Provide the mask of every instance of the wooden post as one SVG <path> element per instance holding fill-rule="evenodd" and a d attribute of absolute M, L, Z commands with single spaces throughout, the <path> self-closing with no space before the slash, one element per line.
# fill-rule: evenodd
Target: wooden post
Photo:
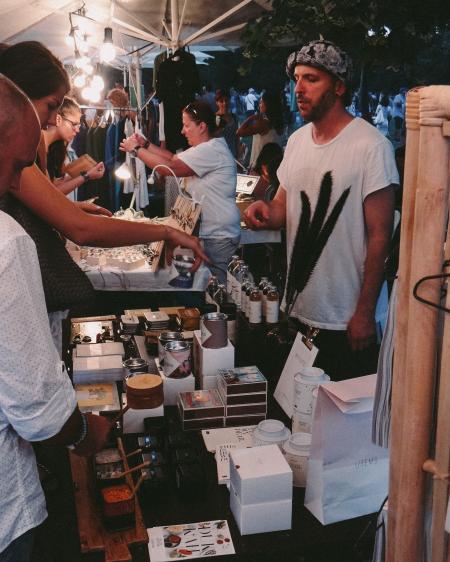
<path fill-rule="evenodd" d="M 417 281 L 425 276 L 442 272 L 443 248 L 447 223 L 448 201 L 448 142 L 442 135 L 442 124 L 450 110 L 450 87 L 431 86 L 419 90 L 420 102 L 420 129 L 415 208 L 410 261 L 410 280 L 408 284 L 408 316 L 406 358 L 402 373 L 398 364 L 394 373 L 396 392 L 393 396 L 392 410 L 400 409 L 392 428 L 390 492 L 394 492 L 389 503 L 388 530 L 388 562 L 414 562 L 422 560 L 425 481 L 422 465 L 427 458 L 430 444 L 436 364 L 438 311 L 417 301 L 412 295 L 413 288 Z M 441 282 L 437 280 L 424 284 L 421 293 L 427 300 L 439 303 Z M 403 383 L 402 396 L 398 395 L 400 379 Z M 399 316 L 405 313 L 399 309 Z"/>
<path fill-rule="evenodd" d="M 406 348 L 408 329 L 408 317 L 409 295 L 408 290 L 410 283 L 411 255 L 414 221 L 420 131 L 419 126 L 419 90 L 415 89 L 408 92 L 406 100 L 406 126 L 407 130 L 403 188 L 400 251 L 398 274 L 398 286 L 397 307 L 395 329 L 395 340 L 394 367 L 392 385 L 392 398 L 391 402 L 395 407 L 391 408 L 390 459 L 396 463 L 400 462 L 400 454 L 402 447 L 402 429 L 403 413 L 401 402 L 406 374 Z M 396 516 L 397 495 L 400 488 L 399 473 L 391 466 L 390 472 L 389 495 L 389 527 L 391 536 L 395 536 Z M 388 536 L 388 552 L 391 545 Z M 390 559 L 394 556 L 392 551 Z"/>

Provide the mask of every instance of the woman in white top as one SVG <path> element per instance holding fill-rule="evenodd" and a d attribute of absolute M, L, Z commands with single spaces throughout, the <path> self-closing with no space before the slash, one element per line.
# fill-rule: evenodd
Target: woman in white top
<path fill-rule="evenodd" d="M 237 135 L 243 137 L 252 136 L 252 147 L 249 166 L 250 170 L 254 170 L 257 159 L 264 145 L 270 143 L 276 143 L 282 146 L 283 116 L 281 98 L 277 93 L 266 91 L 261 97 L 259 105 L 260 113 L 247 118 L 237 131 Z"/>
<path fill-rule="evenodd" d="M 379 132 L 385 136 L 388 136 L 389 132 L 389 123 L 392 117 L 392 113 L 389 104 L 389 99 L 386 95 L 382 95 L 379 102 L 378 106 L 377 106 L 373 120 L 374 123 Z"/>
<path fill-rule="evenodd" d="M 133 135 L 122 142 L 121 147 L 124 151 L 131 152 L 152 169 L 161 164 L 169 167 L 177 176 L 186 178 L 185 182 L 186 190 L 194 200 L 200 203 L 202 207 L 199 236 L 203 242 L 204 249 L 211 262 L 209 266 L 213 274 L 218 276 L 220 282 L 226 283 L 226 271 L 229 260 L 239 244 L 240 232 L 240 215 L 236 203 L 236 165 L 232 155 L 224 139 L 214 137 L 216 130 L 216 117 L 209 105 L 201 101 L 195 101 L 185 107 L 182 114 L 183 132 L 191 148 L 179 154 L 174 154 L 147 141 L 139 135 Z M 164 175 L 171 175 L 170 171 L 161 166 L 157 171 Z"/>
<path fill-rule="evenodd" d="M 76 190 L 87 181 L 91 179 L 99 179 L 103 176 L 105 168 L 102 162 L 97 164 L 89 170 L 83 175 L 72 178 L 62 172 L 63 165 L 68 163 L 77 157 L 74 151 L 68 148 L 73 139 L 79 131 L 80 127 L 81 110 L 77 102 L 73 99 L 66 96 L 56 115 L 56 125 L 50 125 L 43 133 L 47 155 L 47 170 L 54 185 L 72 200 L 77 201 Z"/>

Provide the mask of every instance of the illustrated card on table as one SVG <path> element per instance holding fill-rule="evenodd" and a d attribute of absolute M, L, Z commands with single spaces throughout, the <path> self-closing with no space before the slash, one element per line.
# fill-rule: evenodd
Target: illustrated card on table
<path fill-rule="evenodd" d="M 150 562 L 164 562 L 176 559 L 211 557 L 216 556 L 235 554 L 234 548 L 227 521 L 221 520 L 195 523 L 148 528 Z"/>

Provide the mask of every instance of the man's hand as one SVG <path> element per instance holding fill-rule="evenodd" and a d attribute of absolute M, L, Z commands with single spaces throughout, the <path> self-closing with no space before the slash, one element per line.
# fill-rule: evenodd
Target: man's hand
<path fill-rule="evenodd" d="M 263 201 L 257 201 L 250 205 L 246 210 L 243 217 L 246 224 L 248 228 L 256 230 L 269 228 L 270 214 L 270 209 L 267 203 Z"/>
<path fill-rule="evenodd" d="M 375 341 L 376 335 L 376 331 L 375 320 L 373 314 L 363 313 L 356 311 L 352 317 L 347 327 L 347 335 L 350 346 L 353 351 L 363 350 L 370 346 Z"/>
<path fill-rule="evenodd" d="M 87 173 L 89 179 L 94 180 L 99 179 L 103 177 L 105 171 L 105 167 L 102 161 L 90 169 Z"/>
<path fill-rule="evenodd" d="M 182 247 L 191 249 L 194 253 L 195 261 L 190 271 L 195 272 L 200 266 L 202 261 L 209 263 L 210 261 L 203 249 L 198 238 L 187 234 L 180 230 L 171 227 L 167 227 L 169 235 L 166 241 L 166 257 L 169 264 L 172 262 L 174 249 L 177 247 Z"/>
<path fill-rule="evenodd" d="M 138 135 L 134 134 L 129 137 L 123 140 L 120 145 L 120 150 L 125 152 L 129 152 L 133 150 L 137 145 L 140 145 L 140 143 L 137 139 L 136 136 Z"/>
<path fill-rule="evenodd" d="M 112 427 L 111 422 L 104 417 L 105 416 L 91 414 L 87 413 L 86 417 L 88 428 L 86 438 L 77 446 L 73 449 L 73 453 L 85 457 L 90 456 L 100 451 L 105 447 L 108 440 L 109 433 Z"/>
<path fill-rule="evenodd" d="M 80 201 L 74 203 L 82 210 L 87 213 L 108 216 L 106 217 L 111 217 L 112 213 L 108 210 L 94 203 L 86 201 Z"/>

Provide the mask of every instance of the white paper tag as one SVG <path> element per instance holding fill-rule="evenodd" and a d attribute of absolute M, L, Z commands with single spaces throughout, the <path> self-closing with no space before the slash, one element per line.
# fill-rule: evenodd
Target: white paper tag
<path fill-rule="evenodd" d="M 299 332 L 297 335 L 287 360 L 284 367 L 274 394 L 273 395 L 290 419 L 294 410 L 294 376 L 301 371 L 304 367 L 308 367 L 312 366 L 316 357 L 319 349 L 313 345 L 311 351 L 305 344 L 302 339 L 303 335 Z"/>

